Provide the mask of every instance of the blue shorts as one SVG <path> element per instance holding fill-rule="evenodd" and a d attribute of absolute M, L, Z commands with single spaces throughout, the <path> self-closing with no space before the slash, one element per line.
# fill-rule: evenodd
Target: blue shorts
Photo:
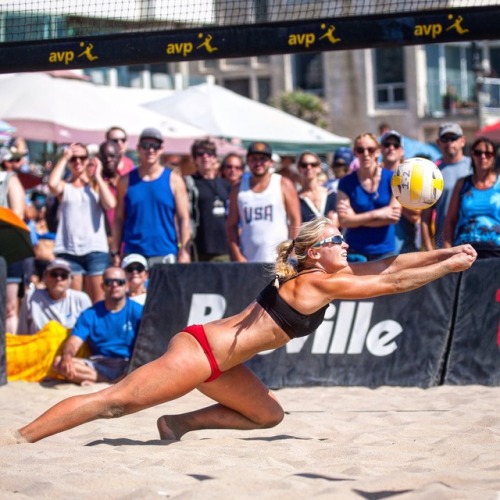
<path fill-rule="evenodd" d="M 88 254 L 80 256 L 64 253 L 58 253 L 56 258 L 61 258 L 67 261 L 71 267 L 73 275 L 80 275 L 97 276 L 102 275 L 105 270 L 110 264 L 110 257 L 108 253 L 102 252 L 92 252 Z"/>
<path fill-rule="evenodd" d="M 19 284 L 23 282 L 24 274 L 24 270 L 23 261 L 21 260 L 7 266 L 7 278 L 6 280 L 7 284 L 11 283 L 15 283 Z"/>
<path fill-rule="evenodd" d="M 116 381 L 127 373 L 129 365 L 129 360 L 122 358 L 112 358 L 96 355 L 89 358 L 82 358 L 83 362 L 88 366 L 95 370 L 98 374 L 108 382 L 112 382 Z"/>

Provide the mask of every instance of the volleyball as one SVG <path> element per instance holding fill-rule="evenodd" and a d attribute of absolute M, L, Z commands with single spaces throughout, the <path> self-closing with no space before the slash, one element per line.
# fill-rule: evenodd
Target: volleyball
<path fill-rule="evenodd" d="M 444 187 L 444 180 L 441 172 L 434 162 L 423 158 L 416 157 L 405 160 L 401 163 L 393 175 L 391 182 L 392 193 L 401 205 L 409 209 L 425 209 L 430 207 L 436 203 L 441 195 Z"/>

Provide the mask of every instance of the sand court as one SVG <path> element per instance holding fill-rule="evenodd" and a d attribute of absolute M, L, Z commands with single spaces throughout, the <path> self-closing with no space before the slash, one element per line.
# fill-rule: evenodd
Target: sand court
<path fill-rule="evenodd" d="M 101 389 L 106 383 L 85 388 L 63 383 L 48 388 L 35 383 L 13 382 L 0 388 L 1 410 L 0 458 L 1 464 L 0 494 L 2 498 L 41 498 L 46 497 L 113 498 L 304 498 L 379 499 L 383 498 L 484 499 L 500 500 L 500 387 L 472 386 L 442 386 L 429 389 L 390 387 L 371 389 L 360 387 L 333 387 L 287 388 L 275 392 L 288 414 L 277 428 L 251 431 L 196 431 L 166 445 L 158 439 L 155 422 L 161 414 L 189 411 L 211 403 L 206 397 L 196 391 L 179 400 L 119 419 L 95 421 L 33 444 L 12 444 L 12 429 L 20 427 L 63 398 Z"/>

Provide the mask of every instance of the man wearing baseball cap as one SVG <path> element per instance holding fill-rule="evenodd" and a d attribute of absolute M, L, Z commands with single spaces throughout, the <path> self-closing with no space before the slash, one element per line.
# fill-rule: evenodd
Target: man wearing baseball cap
<path fill-rule="evenodd" d="M 455 122 L 445 122 L 439 127 L 437 143 L 442 153 L 442 159 L 437 162 L 443 176 L 444 182 L 444 189 L 441 196 L 436 204 L 422 212 L 422 242 L 426 250 L 430 250 L 434 248 L 442 248 L 444 243 L 443 234 L 444 221 L 452 193 L 457 180 L 468 175 L 472 174 L 472 170 L 470 157 L 464 155 L 465 138 L 461 126 Z M 434 218 L 434 231 L 432 231 L 432 222 Z"/>
<path fill-rule="evenodd" d="M 81 313 L 93 305 L 86 292 L 70 289 L 71 277 L 71 268 L 68 262 L 59 258 L 51 261 L 47 266 L 43 274 L 43 281 L 47 288 L 29 290 L 23 299 L 19 313 L 18 334 L 34 334 L 40 330 L 50 321 L 57 321 L 68 329 L 72 329 Z"/>
<path fill-rule="evenodd" d="M 163 136 L 157 128 L 146 128 L 141 133 L 137 147 L 139 167 L 119 179 L 116 196 L 117 204 L 114 217 L 111 248 L 111 254 L 114 264 L 118 266 L 120 262 L 120 252 L 122 248 L 125 255 L 135 253 L 145 256 L 150 266 L 155 263 L 168 262 L 178 262 L 185 263 L 190 261 L 190 248 L 191 234 L 189 214 L 189 204 L 186 186 L 180 173 L 162 166 L 160 160 L 163 149 Z"/>
<path fill-rule="evenodd" d="M 336 193 L 338 189 L 338 184 L 340 179 L 350 172 L 350 165 L 354 159 L 354 155 L 351 148 L 345 146 L 341 146 L 336 150 L 332 161 L 331 168 L 334 177 L 326 181 L 325 186 L 330 194 L 332 192 Z"/>
<path fill-rule="evenodd" d="M 274 262 L 276 257 L 276 247 L 281 241 L 294 238 L 301 223 L 301 216 L 299 198 L 295 187 L 290 179 L 270 171 L 272 164 L 272 150 L 269 144 L 265 142 L 259 141 L 250 144 L 247 151 L 247 163 L 251 172 L 251 176 L 242 178 L 241 182 L 233 187 L 230 195 L 229 212 L 227 222 L 229 247 L 233 261 L 241 262 Z"/>

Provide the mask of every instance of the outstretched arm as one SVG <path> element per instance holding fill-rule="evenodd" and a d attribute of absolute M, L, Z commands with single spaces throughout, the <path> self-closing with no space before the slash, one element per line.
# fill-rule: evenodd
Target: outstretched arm
<path fill-rule="evenodd" d="M 339 273 L 326 280 L 326 285 L 331 291 L 332 299 L 361 299 L 410 291 L 425 285 L 450 273 L 463 271 L 469 269 L 477 257 L 475 250 L 469 245 L 463 245 L 455 248 L 437 250 L 428 252 L 404 254 L 390 259 L 383 259 L 382 261 L 366 264 L 365 269 L 375 270 L 378 265 L 382 269 L 385 263 L 385 269 L 376 274 L 353 273 L 349 275 L 345 273 Z M 362 269 L 363 263 L 356 266 Z"/>
<path fill-rule="evenodd" d="M 341 272 L 362 276 L 376 274 L 390 274 L 407 269 L 416 269 L 440 262 L 447 259 L 456 254 L 465 253 L 470 255 L 476 258 L 476 251 L 469 245 L 462 245 L 456 247 L 419 252 L 414 252 L 401 254 L 376 261 L 372 261 L 364 263 L 352 263 Z"/>

